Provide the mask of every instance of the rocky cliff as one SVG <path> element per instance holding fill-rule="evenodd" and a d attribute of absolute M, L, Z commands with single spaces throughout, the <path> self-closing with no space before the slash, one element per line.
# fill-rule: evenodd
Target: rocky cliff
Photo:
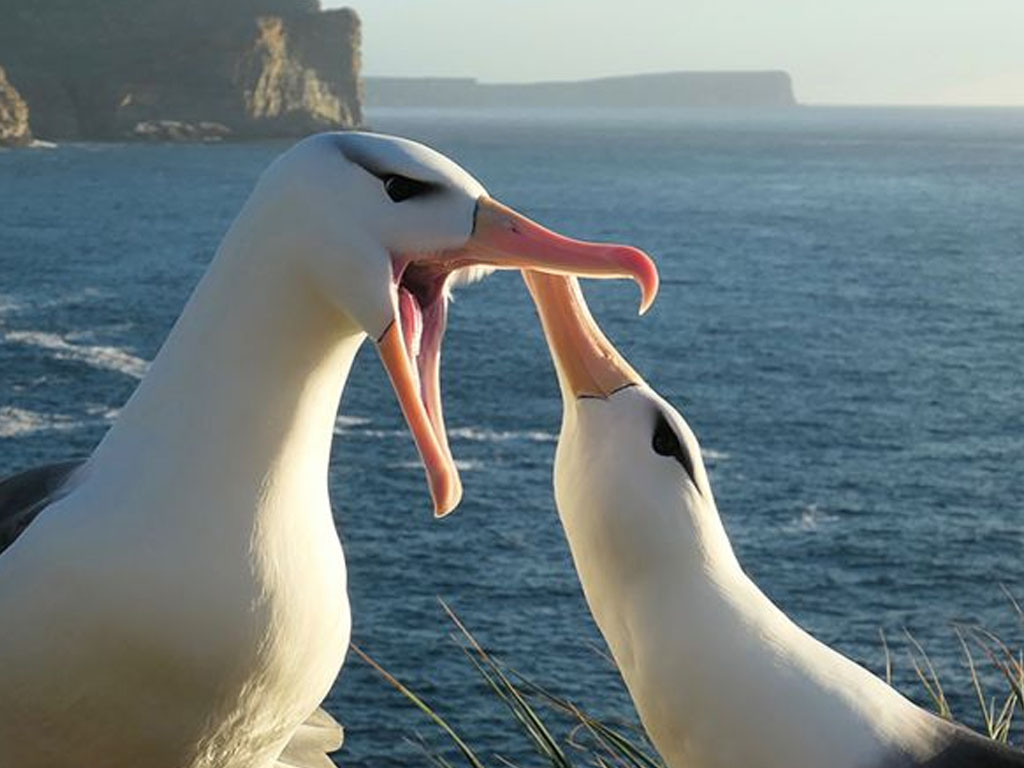
<path fill-rule="evenodd" d="M 33 141 L 28 118 L 29 113 L 27 105 L 18 92 L 8 81 L 4 70 L 0 67 L 0 147 L 9 146 L 21 146 L 29 144 Z"/>
<path fill-rule="evenodd" d="M 0 0 L 0 62 L 30 107 L 34 133 L 47 139 L 207 138 L 299 135 L 319 130 L 354 127 L 363 122 L 358 89 L 360 33 L 359 18 L 349 9 L 321 12 L 318 0 Z"/>

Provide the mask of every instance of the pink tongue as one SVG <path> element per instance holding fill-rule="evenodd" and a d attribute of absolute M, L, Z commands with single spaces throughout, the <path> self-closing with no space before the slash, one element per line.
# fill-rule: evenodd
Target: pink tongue
<path fill-rule="evenodd" d="M 415 361 L 419 355 L 423 329 L 422 311 L 419 304 L 410 292 L 400 286 L 398 290 L 399 300 L 399 313 L 402 326 L 403 338 L 409 358 Z"/>

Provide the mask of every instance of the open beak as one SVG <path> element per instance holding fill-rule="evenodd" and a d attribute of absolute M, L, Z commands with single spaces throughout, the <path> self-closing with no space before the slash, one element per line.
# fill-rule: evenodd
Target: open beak
<path fill-rule="evenodd" d="M 641 287 L 641 314 L 653 303 L 658 287 L 658 273 L 652 260 L 643 251 L 627 246 L 592 243 L 570 239 L 547 229 L 490 198 L 482 197 L 477 203 L 473 232 L 464 247 L 435 254 L 402 256 L 394 262 L 396 319 L 378 340 L 376 345 L 424 464 L 437 518 L 447 515 L 458 505 L 462 494 L 461 482 L 449 447 L 443 418 L 440 390 L 440 350 L 447 317 L 446 283 L 453 271 L 474 266 L 529 270 L 558 276 L 579 275 L 597 278 L 632 278 Z M 556 281 L 567 281 L 567 277 L 552 277 Z"/>
<path fill-rule="evenodd" d="M 478 202 L 474 231 L 467 248 L 479 257 L 479 262 L 502 268 L 531 269 L 550 274 L 582 276 L 596 278 L 630 278 L 637 282 L 642 292 L 640 314 L 645 313 L 655 300 L 660 282 L 655 264 L 643 251 L 630 246 L 585 242 L 565 237 L 549 230 L 490 198 L 483 198 Z"/>
<path fill-rule="evenodd" d="M 562 389 L 567 399 L 586 397 L 606 398 L 624 387 L 643 383 L 643 379 L 618 352 L 602 332 L 590 312 L 576 278 L 524 270 L 523 276 L 537 308 Z"/>

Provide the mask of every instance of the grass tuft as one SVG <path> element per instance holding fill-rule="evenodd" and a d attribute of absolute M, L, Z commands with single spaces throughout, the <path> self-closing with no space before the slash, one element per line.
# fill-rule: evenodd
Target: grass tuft
<path fill-rule="evenodd" d="M 979 718 L 966 717 L 982 725 L 984 735 L 1003 744 L 1024 748 L 1024 645 L 1015 650 L 993 633 L 979 626 L 954 625 L 953 629 L 969 676 L 965 685 L 970 688 L 978 709 Z M 936 714 L 949 720 L 961 720 L 951 708 L 942 682 L 927 653 L 909 631 L 903 630 L 910 645 L 909 651 L 910 663 Z M 1020 624 L 1024 629 L 1024 612 L 1020 604 L 1004 585 L 1002 590 Z M 887 682 L 891 683 L 892 676 L 891 655 L 884 633 L 880 633 L 885 658 Z M 991 685 L 999 684 L 999 691 L 989 692 L 984 683 L 987 678 Z M 987 664 L 987 669 L 982 668 L 981 663 Z"/>
<path fill-rule="evenodd" d="M 487 652 L 446 602 L 440 604 L 457 631 L 452 637 L 487 688 L 507 709 L 520 739 L 542 760 L 540 764 L 554 768 L 665 768 L 640 726 L 600 721 L 574 703 L 542 687 Z M 967 682 L 976 701 L 985 735 L 1001 743 L 1024 748 L 1024 646 L 1014 649 L 994 634 L 980 627 L 958 625 L 953 628 L 968 672 Z M 500 754 L 488 755 L 489 762 L 472 749 L 456 728 L 361 649 L 353 645 L 353 651 L 408 700 L 427 715 L 450 740 L 465 763 L 458 765 L 431 750 L 423 739 L 414 741 L 434 768 L 523 768 Z M 905 630 L 910 664 L 935 713 L 948 720 L 956 720 L 941 678 L 925 649 L 909 631 Z M 886 683 L 893 684 L 893 657 L 884 632 L 880 630 Z M 1024 629 L 1024 610 L 1015 598 L 1003 588 L 1013 611 Z M 985 680 L 998 682 L 998 691 L 992 692 L 986 688 Z"/>
<path fill-rule="evenodd" d="M 506 706 L 521 738 L 541 760 L 541 764 L 555 768 L 579 768 L 583 766 L 602 768 L 665 768 L 640 729 L 628 726 L 613 726 L 597 719 L 572 702 L 548 691 L 486 652 L 482 646 L 450 607 L 442 601 L 441 605 L 457 630 L 455 638 L 459 647 L 492 694 Z M 394 688 L 430 718 L 448 737 L 471 768 L 490 768 L 478 754 L 471 749 L 460 733 L 418 695 L 405 686 L 361 649 L 353 645 L 353 650 Z M 503 768 L 522 768 L 501 754 L 490 755 L 491 765 Z M 426 750 L 429 763 L 444 768 L 457 768 L 443 757 Z M 556 735 L 567 725 L 568 733 L 563 736 Z"/>

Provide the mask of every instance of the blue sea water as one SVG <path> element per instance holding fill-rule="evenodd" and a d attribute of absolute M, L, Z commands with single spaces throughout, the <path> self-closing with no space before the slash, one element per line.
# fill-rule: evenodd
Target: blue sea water
<path fill-rule="evenodd" d="M 883 663 L 879 629 L 893 645 L 896 683 L 921 699 L 900 633 L 908 627 L 955 683 L 947 691 L 957 715 L 978 722 L 951 623 L 977 621 L 1019 642 L 1023 632 L 999 586 L 1024 593 L 1024 110 L 802 109 L 771 113 L 464 113 L 386 110 L 370 115 L 376 128 L 426 141 L 463 163 L 500 199 L 567 235 L 635 243 L 656 257 L 663 278 L 660 299 L 648 317 L 637 319 L 638 294 L 631 284 L 586 283 L 587 295 L 606 330 L 649 381 L 680 408 L 702 441 L 721 513 L 744 566 L 775 601 L 817 636 L 878 672 Z M 445 345 L 443 384 L 454 452 L 464 468 L 465 502 L 450 519 L 434 522 L 413 446 L 373 350 L 361 352 L 344 398 L 330 477 L 338 527 L 348 555 L 355 641 L 446 714 L 481 751 L 523 760 L 524 742 L 456 649 L 436 598 L 446 599 L 487 646 L 525 674 L 600 714 L 631 715 L 616 672 L 594 649 L 601 641 L 586 610 L 553 507 L 550 474 L 561 409 L 557 389 L 532 306 L 517 275 L 500 274 L 458 292 Z M 215 145 L 66 145 L 50 151 L 0 153 L 0 474 L 90 451 L 138 381 L 260 171 L 287 143 Z M 406 737 L 433 734 L 428 721 L 352 656 L 327 703 L 348 728 L 341 765 L 402 766 L 427 763 Z"/>

